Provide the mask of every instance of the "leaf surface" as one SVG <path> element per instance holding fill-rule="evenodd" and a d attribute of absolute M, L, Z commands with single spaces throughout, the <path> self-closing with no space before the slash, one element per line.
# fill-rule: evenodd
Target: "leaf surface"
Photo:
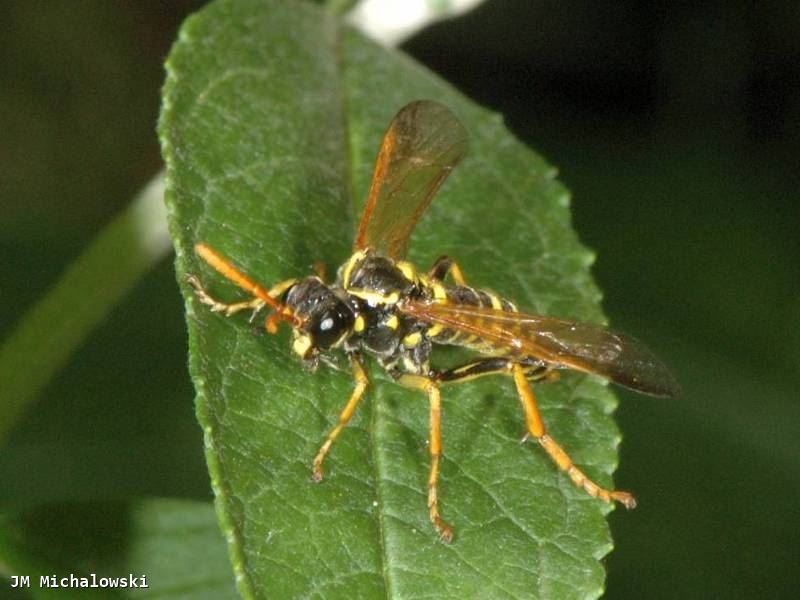
<path fill-rule="evenodd" d="M 326 462 L 326 480 L 317 486 L 310 482 L 310 462 L 353 388 L 348 373 L 324 369 L 309 375 L 291 358 L 286 330 L 277 336 L 256 336 L 244 315 L 226 319 L 194 301 L 185 285 L 190 342 L 190 369 L 198 392 L 197 414 L 204 431 L 211 480 L 241 593 L 246 597 L 384 597 L 583 598 L 601 595 L 605 578 L 600 560 L 612 548 L 603 505 L 572 486 L 535 444 L 519 444 L 525 427 L 511 381 L 494 378 L 444 389 L 440 497 L 443 516 L 454 526 L 456 537 L 450 546 L 439 543 L 426 515 L 427 403 L 423 395 L 395 386 L 372 364 L 373 387 Z M 498 117 L 474 105 L 446 83 L 402 54 L 377 47 L 311 4 L 260 0 L 214 3 L 186 23 L 169 59 L 160 132 L 167 165 L 167 197 L 179 279 L 189 272 L 200 276 L 214 296 L 233 302 L 243 295 L 193 256 L 195 242 L 207 242 L 264 285 L 310 273 L 314 261 L 324 261 L 330 275 L 347 258 L 381 137 L 392 116 L 408 101 L 428 97 L 450 106 L 470 133 L 470 152 L 444 185 L 412 237 L 410 259 L 424 269 L 443 253 L 457 258 L 470 283 L 512 298 L 526 311 L 584 320 L 603 320 L 588 269 L 594 257 L 578 241 L 570 226 L 568 193 L 555 179 L 555 170 L 513 138 Z M 558 383 L 537 387 L 542 412 L 552 434 L 593 478 L 609 486 L 619 435 L 610 416 L 616 402 L 601 381 L 577 374 L 565 374 Z M 444 349 L 439 364 L 457 359 Z"/>

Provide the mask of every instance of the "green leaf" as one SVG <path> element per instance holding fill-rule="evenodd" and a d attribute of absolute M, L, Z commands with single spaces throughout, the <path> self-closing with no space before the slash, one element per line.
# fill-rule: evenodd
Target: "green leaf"
<path fill-rule="evenodd" d="M 139 598 L 143 597 L 209 599 L 235 598 L 236 594 L 226 559 L 224 542 L 220 537 L 212 507 L 206 503 L 181 500 L 144 500 L 130 503 L 98 503 L 49 504 L 21 511 L 0 513 L 0 560 L 4 574 L 28 575 L 31 583 L 29 590 L 35 598 Z M 51 588 L 39 586 L 39 577 L 56 575 L 58 580 L 71 574 L 77 577 L 116 578 L 134 577 L 138 587 L 118 588 Z"/>
<path fill-rule="evenodd" d="M 197 413 L 205 434 L 207 462 L 240 591 L 245 597 L 419 597 L 564 598 L 600 596 L 605 583 L 601 560 L 612 548 L 603 505 L 575 488 L 534 443 L 520 444 L 524 423 L 512 383 L 499 377 L 444 389 L 440 508 L 457 535 L 450 546 L 439 543 L 426 515 L 427 403 L 424 396 L 392 384 L 373 364 L 369 396 L 332 450 L 323 484 L 310 483 L 310 462 L 353 387 L 348 374 L 324 369 L 309 375 L 290 356 L 287 334 L 256 336 L 245 315 L 226 319 L 196 302 L 186 286 L 191 369 L 197 390 Z M 442 253 L 457 258 L 471 283 L 496 290 L 528 311 L 600 321 L 599 296 L 587 270 L 594 256 L 580 245 L 570 225 L 568 192 L 554 179 L 555 170 L 513 138 L 499 117 L 481 109 L 409 58 L 371 43 L 308 3 L 255 0 L 215 2 L 186 23 L 169 59 L 160 132 L 168 170 L 167 197 L 180 281 L 186 273 L 199 274 L 214 296 L 234 301 L 243 295 L 194 256 L 193 244 L 204 240 L 265 285 L 308 273 L 314 261 L 325 260 L 330 274 L 347 257 L 382 133 L 397 110 L 412 99 L 431 98 L 446 104 L 461 118 L 471 135 L 471 152 L 448 180 L 414 234 L 410 258 L 423 269 Z M 542 411 L 552 434 L 597 482 L 610 486 L 619 435 L 610 416 L 616 402 L 600 380 L 566 373 L 558 383 L 536 387 Z"/>

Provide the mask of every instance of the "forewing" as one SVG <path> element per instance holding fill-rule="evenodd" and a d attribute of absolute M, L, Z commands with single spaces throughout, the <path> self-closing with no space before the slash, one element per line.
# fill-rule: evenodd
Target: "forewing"
<path fill-rule="evenodd" d="M 679 392 L 679 386 L 671 374 L 647 347 L 634 338 L 590 323 L 570 321 L 549 317 L 477 307 L 408 301 L 400 305 L 402 311 L 423 321 L 477 336 L 499 350 L 522 356 L 534 356 L 555 366 L 601 375 L 624 387 L 653 396 L 676 396 Z"/>
<path fill-rule="evenodd" d="M 392 258 L 405 257 L 409 237 L 416 223 L 447 176 L 467 150 L 467 132 L 453 113 L 447 107 L 432 101 L 414 101 L 402 108 L 394 118 L 384 136 L 376 162 L 371 185 L 354 244 L 355 249 L 371 248 L 380 254 Z"/>

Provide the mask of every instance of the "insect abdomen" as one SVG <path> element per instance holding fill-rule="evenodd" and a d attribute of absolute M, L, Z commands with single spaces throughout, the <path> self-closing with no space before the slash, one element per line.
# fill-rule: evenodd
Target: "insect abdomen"
<path fill-rule="evenodd" d="M 444 300 L 447 304 L 473 306 L 513 312 L 517 312 L 516 306 L 511 302 L 489 291 L 477 289 L 466 286 L 453 286 L 444 288 L 445 296 Z M 496 353 L 498 349 L 473 335 L 441 327 L 434 326 L 428 330 L 428 338 L 434 343 L 441 344 L 464 346 L 482 352 L 489 352 Z"/>

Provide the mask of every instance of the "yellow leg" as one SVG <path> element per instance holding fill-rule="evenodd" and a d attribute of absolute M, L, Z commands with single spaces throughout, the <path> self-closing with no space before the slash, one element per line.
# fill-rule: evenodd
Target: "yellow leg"
<path fill-rule="evenodd" d="M 462 271 L 456 262 L 451 258 L 447 256 L 440 256 L 435 262 L 429 271 L 429 277 L 442 281 L 449 274 L 452 278 L 454 283 L 459 286 L 465 286 L 466 282 Z"/>
<path fill-rule="evenodd" d="M 608 502 L 617 501 L 630 510 L 636 506 L 636 501 L 632 494 L 622 491 L 608 490 L 598 485 L 586 476 L 572 461 L 568 455 L 555 440 L 548 435 L 531 387 L 522 366 L 514 362 L 511 368 L 517 389 L 525 414 L 527 429 L 530 435 L 537 439 L 540 444 L 559 468 L 568 474 L 576 486 L 582 488 L 591 496 Z"/>
<path fill-rule="evenodd" d="M 187 275 L 186 280 L 192 287 L 199 301 L 203 304 L 209 306 L 212 312 L 224 312 L 227 317 L 246 309 L 250 309 L 256 311 L 260 310 L 265 305 L 264 301 L 257 297 L 254 297 L 250 300 L 234 303 L 226 303 L 216 300 L 208 294 L 197 277 L 193 275 Z"/>
<path fill-rule="evenodd" d="M 212 312 L 224 312 L 225 316 L 231 316 L 243 310 L 253 310 L 253 316 L 266 306 L 267 302 L 258 296 L 255 296 L 249 300 L 233 303 L 225 303 L 218 300 L 209 295 L 198 278 L 194 275 L 186 275 L 186 280 L 192 287 L 199 301 L 203 304 L 209 306 Z M 282 294 L 290 287 L 296 283 L 297 279 L 290 279 L 279 283 L 268 291 L 269 296 L 274 299 L 278 297 Z M 275 323 L 281 316 L 274 312 L 267 320 L 266 328 L 270 333 L 274 333 L 277 329 Z"/>
<path fill-rule="evenodd" d="M 355 383 L 355 387 L 346 405 L 339 415 L 339 420 L 337 424 L 329 433 L 326 440 L 321 447 L 313 461 L 313 480 L 318 482 L 322 480 L 324 475 L 323 468 L 323 462 L 331 447 L 334 442 L 348 423 L 354 414 L 358 404 L 368 385 L 369 381 L 359 357 L 352 355 L 351 361 L 353 376 Z"/>
<path fill-rule="evenodd" d="M 448 543 L 452 541 L 453 535 L 453 529 L 440 517 L 438 505 L 438 486 L 439 466 L 442 449 L 441 428 L 441 397 L 438 383 L 424 376 L 404 374 L 397 381 L 402 385 L 424 391 L 428 394 L 430 413 L 430 426 L 429 449 L 431 461 L 428 482 L 428 498 L 427 503 L 429 510 L 429 517 L 443 542 Z"/>

